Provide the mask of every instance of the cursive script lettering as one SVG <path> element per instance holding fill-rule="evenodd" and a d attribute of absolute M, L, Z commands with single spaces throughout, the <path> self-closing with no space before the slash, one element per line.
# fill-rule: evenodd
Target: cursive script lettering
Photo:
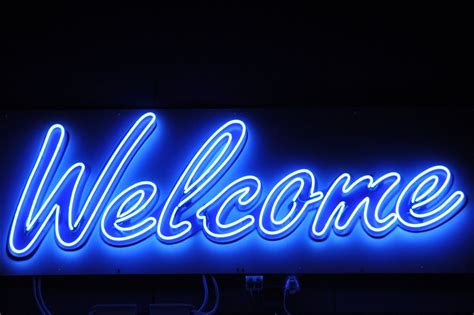
<path fill-rule="evenodd" d="M 376 178 L 366 175 L 354 180 L 349 173 L 345 173 L 336 178 L 327 190 L 319 190 L 315 175 L 308 169 L 296 170 L 285 176 L 263 197 L 264 186 L 257 176 L 245 175 L 225 185 L 220 191 L 212 192 L 235 162 L 245 146 L 248 135 L 246 125 L 241 120 L 231 120 L 217 129 L 199 149 L 183 171 L 162 204 L 157 201 L 163 188 L 150 181 L 136 182 L 116 194 L 115 189 L 127 167 L 156 126 L 156 115 L 147 112 L 135 122 L 112 153 L 89 191 L 83 192 L 88 175 L 86 165 L 81 162 L 75 163 L 59 175 L 58 170 L 67 145 L 68 135 L 63 126 L 56 124 L 50 127 L 44 139 L 39 153 L 21 194 L 10 228 L 8 247 L 10 254 L 20 258 L 32 255 L 48 231 L 53 227 L 58 245 L 65 250 L 74 250 L 84 245 L 99 220 L 101 234 L 104 241 L 114 246 L 130 246 L 154 234 L 164 243 L 180 242 L 200 231 L 210 240 L 217 243 L 234 242 L 255 230 L 265 239 L 274 240 L 286 237 L 314 212 L 310 235 L 315 240 L 325 240 L 332 231 L 338 235 L 349 235 L 358 221 L 370 236 L 381 237 L 398 227 L 410 232 L 418 232 L 430 230 L 446 222 L 462 209 L 466 199 L 463 191 L 451 191 L 453 177 L 447 167 L 440 165 L 429 167 L 402 186 L 402 175 L 393 171 Z"/>

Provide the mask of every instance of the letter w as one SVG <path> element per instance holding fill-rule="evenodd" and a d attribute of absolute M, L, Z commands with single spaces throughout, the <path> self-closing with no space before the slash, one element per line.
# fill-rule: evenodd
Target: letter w
<path fill-rule="evenodd" d="M 77 206 L 84 187 L 86 168 L 82 162 L 76 163 L 69 168 L 56 183 L 51 184 L 56 177 L 56 173 L 67 145 L 68 136 L 63 126 L 56 124 L 50 128 L 44 140 L 40 151 L 20 198 L 10 230 L 8 247 L 11 254 L 19 258 L 31 255 L 36 249 L 54 222 L 56 240 L 63 249 L 75 249 L 83 245 L 87 239 L 97 219 L 97 212 L 105 206 L 129 163 L 137 151 L 154 129 L 156 118 L 154 114 L 148 113 L 140 117 L 119 144 L 101 172 L 82 207 Z"/>

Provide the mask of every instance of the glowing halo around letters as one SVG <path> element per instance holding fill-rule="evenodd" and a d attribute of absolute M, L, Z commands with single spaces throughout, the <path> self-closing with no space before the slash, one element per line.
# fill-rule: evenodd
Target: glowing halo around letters
<path fill-rule="evenodd" d="M 333 232 L 340 236 L 350 234 L 355 225 L 360 223 L 368 235 L 382 238 L 398 226 L 409 232 L 420 232 L 433 229 L 445 223 L 459 212 L 467 201 L 463 191 L 451 191 L 453 176 L 447 167 L 439 165 L 429 167 L 402 186 L 402 176 L 396 172 L 389 172 L 377 178 L 365 175 L 353 180 L 349 173 L 340 174 L 325 190 L 320 190 L 315 176 L 310 169 L 297 169 L 285 176 L 263 195 L 264 184 L 256 175 L 246 175 L 232 180 L 219 191 L 210 193 L 236 161 L 246 145 L 248 134 L 245 122 L 238 120 L 228 121 L 215 131 L 196 152 L 162 203 L 158 203 L 160 194 L 170 189 L 150 181 L 135 182 L 118 193 L 114 191 L 129 164 L 156 127 L 157 121 L 155 114 L 147 113 L 139 118 L 126 133 L 107 161 L 97 179 L 88 179 L 87 168 L 83 162 L 75 163 L 60 175 L 59 170 L 68 140 L 68 134 L 61 124 L 53 124 L 47 132 L 36 160 L 23 189 L 12 220 L 8 240 L 8 249 L 11 255 L 20 258 L 32 256 L 49 230 L 53 229 L 58 246 L 65 250 L 76 250 L 87 243 L 93 229 L 98 223 L 103 240 L 112 246 L 131 246 L 155 234 L 160 241 L 169 244 L 181 242 L 200 231 L 211 241 L 217 243 L 235 242 L 256 230 L 262 238 L 273 240 L 284 238 L 293 233 L 304 220 L 313 219 L 309 235 L 315 240 L 324 240 Z M 86 180 L 93 180 L 91 191 L 84 191 Z"/>

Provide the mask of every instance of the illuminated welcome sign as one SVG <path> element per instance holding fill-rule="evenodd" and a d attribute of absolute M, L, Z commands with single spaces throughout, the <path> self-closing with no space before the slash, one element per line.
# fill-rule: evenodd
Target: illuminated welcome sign
<path fill-rule="evenodd" d="M 457 189 L 452 172 L 444 165 L 428 165 L 419 173 L 409 177 L 391 170 L 378 177 L 367 175 L 355 177 L 345 172 L 327 183 L 319 184 L 317 173 L 305 168 L 292 170 L 264 192 L 265 178 L 246 174 L 229 180 L 223 177 L 238 161 L 251 135 L 244 120 L 229 120 L 216 129 L 210 131 L 205 143 L 196 143 L 196 153 L 188 162 L 177 156 L 169 157 L 183 165 L 182 172 L 171 187 L 164 187 L 159 182 L 143 181 L 126 183 L 126 188 L 116 191 L 132 159 L 141 154 L 141 148 L 154 131 L 158 123 L 156 115 L 150 112 L 137 117 L 111 153 L 104 153 L 105 164 L 97 177 L 89 177 L 87 162 L 79 162 L 65 166 L 62 159 L 67 149 L 68 135 L 66 128 L 60 124 L 54 124 L 47 131 L 31 171 L 25 181 L 8 230 L 7 243 L 8 254 L 21 261 L 36 255 L 41 249 L 42 242 L 49 231 L 53 230 L 57 245 L 66 251 L 82 250 L 97 239 L 91 239 L 92 231 L 98 228 L 103 241 L 113 247 L 129 250 L 153 236 L 167 246 L 183 242 L 202 232 L 208 241 L 223 247 L 244 241 L 255 230 L 261 239 L 281 242 L 302 228 L 302 222 L 311 221 L 306 236 L 316 242 L 351 234 L 356 225 L 361 225 L 366 234 L 378 241 L 397 230 L 414 234 L 421 232 L 431 233 L 454 217 L 466 203 L 465 193 Z M 223 187 L 216 191 L 212 191 L 218 184 Z M 261 163 L 265 163 L 265 156 L 260 156 Z M 174 139 L 177 143 L 183 139 Z"/>

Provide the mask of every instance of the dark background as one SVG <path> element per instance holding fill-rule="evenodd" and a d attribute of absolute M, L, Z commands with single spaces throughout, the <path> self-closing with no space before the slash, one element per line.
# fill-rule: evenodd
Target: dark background
<path fill-rule="evenodd" d="M 271 5 L 245 8 L 236 4 L 220 8 L 209 4 L 190 7 L 184 4 L 171 8 L 84 8 L 80 3 L 75 7 L 31 6 L 25 3 L 20 7 L 6 8 L 1 11 L 0 28 L 0 104 L 10 109 L 77 108 L 98 108 L 207 107 L 220 106 L 243 107 L 340 107 L 351 111 L 358 108 L 409 108 L 416 112 L 438 109 L 449 111 L 472 109 L 472 19 L 467 8 L 438 6 L 347 7 L 342 3 L 337 10 L 318 7 Z M 468 275 L 374 275 L 314 275 L 301 277 L 302 292 L 290 298 L 288 305 L 293 311 L 412 311 L 473 312 L 474 308 L 473 277 Z M 200 276 L 92 277 L 48 277 L 43 279 L 44 297 L 53 313 L 84 313 L 95 303 L 136 303 L 145 312 L 151 302 L 178 302 L 199 304 L 202 297 Z M 281 311 L 283 275 L 266 276 L 261 303 L 253 303 L 245 291 L 243 276 L 217 276 L 222 291 L 221 312 L 247 312 L 257 310 L 273 313 Z M 0 289 L 6 291 L 0 299 L 0 314 L 36 313 L 30 277 L 0 278 Z M 471 154 L 472 143 L 467 143 L 467 154 Z M 472 131 L 472 126 L 466 126 L 466 132 Z"/>

